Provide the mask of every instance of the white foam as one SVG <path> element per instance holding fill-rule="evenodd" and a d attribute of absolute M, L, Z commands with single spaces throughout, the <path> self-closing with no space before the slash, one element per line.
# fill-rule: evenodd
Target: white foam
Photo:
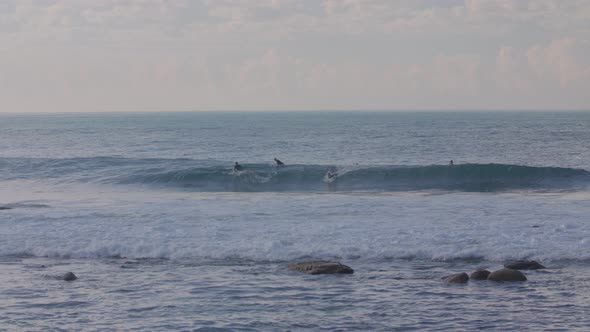
<path fill-rule="evenodd" d="M 0 255 L 23 255 L 90 258 L 116 256 L 135 258 L 189 258 L 244 259 L 259 261 L 277 261 L 298 259 L 304 257 L 325 258 L 336 257 L 367 260 L 397 258 L 413 258 L 433 260 L 480 258 L 492 261 L 521 258 L 545 260 L 590 260 L 590 224 L 586 222 L 590 209 L 586 202 L 558 195 L 478 194 L 457 194 L 429 195 L 409 193 L 390 195 L 302 194 L 210 194 L 136 192 L 132 193 L 110 191 L 102 189 L 102 193 L 73 193 L 38 201 L 51 207 L 47 208 L 22 207 L 0 212 Z"/>

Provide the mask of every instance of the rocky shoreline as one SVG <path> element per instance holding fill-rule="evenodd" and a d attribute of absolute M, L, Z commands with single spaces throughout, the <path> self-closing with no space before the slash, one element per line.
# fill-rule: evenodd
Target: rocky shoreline
<path fill-rule="evenodd" d="M 457 284 L 466 283 L 470 280 L 486 280 L 500 282 L 504 282 L 527 281 L 527 277 L 519 270 L 532 270 L 543 269 L 546 267 L 535 261 L 520 260 L 506 263 L 503 268 L 492 272 L 484 269 L 479 269 L 473 272 L 469 275 L 463 272 L 445 276 L 441 278 L 445 283 L 452 283 Z M 288 265 L 288 269 L 294 271 L 313 275 L 324 274 L 353 274 L 354 270 L 350 267 L 334 261 L 303 261 L 305 262 L 292 263 Z"/>
<path fill-rule="evenodd" d="M 486 280 L 502 282 L 527 281 L 527 277 L 519 270 L 532 270 L 543 269 L 546 267 L 535 261 L 521 260 L 519 261 L 514 261 L 504 264 L 504 268 L 491 272 L 484 269 L 480 269 L 475 271 L 469 275 L 466 273 L 459 273 L 443 277 L 442 280 L 448 283 L 466 283 L 470 280 Z"/>
<path fill-rule="evenodd" d="M 440 278 L 444 283 L 453 284 L 465 284 L 472 280 L 477 281 L 512 282 L 522 282 L 528 280 L 525 274 L 519 270 L 533 270 L 544 269 L 546 267 L 535 261 L 521 260 L 505 263 L 503 268 L 497 270 L 491 271 L 484 269 L 478 269 L 469 274 L 462 272 L 444 276 Z M 336 274 L 343 274 L 347 275 L 354 274 L 354 269 L 337 261 L 314 260 L 310 261 L 295 262 L 287 265 L 287 269 L 294 272 L 298 272 L 313 275 Z M 72 271 L 53 278 L 66 281 L 73 281 L 79 279 Z M 131 264 L 135 262 L 127 262 L 119 267 L 124 268 L 129 268 L 128 264 Z"/>

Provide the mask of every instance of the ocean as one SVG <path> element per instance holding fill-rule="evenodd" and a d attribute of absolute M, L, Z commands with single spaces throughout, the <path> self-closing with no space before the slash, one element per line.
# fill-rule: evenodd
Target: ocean
<path fill-rule="evenodd" d="M 104 113 L 0 115 L 0 331 L 477 331 L 482 330 L 589 331 L 590 321 L 590 112 L 358 112 L 220 112 Z M 523 271 L 528 281 L 507 283 L 471 280 L 465 284 L 447 284 L 440 279 L 446 275 L 484 268 L 497 271 L 507 260 L 538 260 L 547 269 Z M 355 269 L 353 275 L 310 275 L 289 270 L 289 263 L 318 259 L 339 261 Z M 71 270 L 79 279 L 67 283 L 58 277 Z M 286 166 L 275 166 L 273 157 L 282 160 Z M 243 170 L 233 170 L 234 161 L 241 163 Z"/>

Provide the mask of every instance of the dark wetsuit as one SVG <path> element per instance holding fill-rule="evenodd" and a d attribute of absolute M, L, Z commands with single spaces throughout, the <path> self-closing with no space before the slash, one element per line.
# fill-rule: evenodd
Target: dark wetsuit
<path fill-rule="evenodd" d="M 234 166 L 234 171 L 241 171 L 243 169 L 241 165 L 236 162 Z"/>
<path fill-rule="evenodd" d="M 284 166 L 285 164 L 281 161 L 276 158 L 274 158 L 274 162 L 275 161 L 277 166 Z"/>

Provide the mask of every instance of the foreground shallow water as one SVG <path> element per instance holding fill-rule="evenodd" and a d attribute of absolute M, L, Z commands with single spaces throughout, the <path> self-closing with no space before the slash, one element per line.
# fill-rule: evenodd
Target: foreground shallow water
<path fill-rule="evenodd" d="M 134 331 L 232 331 L 287 330 L 334 331 L 384 331 L 433 330 L 437 331 L 520 330 L 585 331 L 590 324 L 590 267 L 586 264 L 550 263 L 547 270 L 525 271 L 530 281 L 510 283 L 472 281 L 464 285 L 444 284 L 439 277 L 459 271 L 469 272 L 479 265 L 497 269 L 500 265 L 474 261 L 436 262 L 416 260 L 389 260 L 376 262 L 344 261 L 357 269 L 353 275 L 307 275 L 287 270 L 286 263 L 223 261 L 96 259 L 90 260 L 4 257 L 0 263 L 0 299 L 3 304 L 0 310 L 0 329 L 32 331 L 40 330 L 89 331 L 121 330 Z M 52 277 L 74 270 L 80 279 L 72 282 L 65 282 Z"/>
<path fill-rule="evenodd" d="M 385 331 L 432 330 L 436 331 L 521 330 L 585 331 L 590 324 L 590 283 L 588 206 L 585 193 L 508 193 L 298 194 L 218 194 L 159 192 L 123 192 L 106 187 L 76 192 L 74 187 L 55 193 L 37 185 L 36 192 L 0 189 L 0 197 L 13 209 L 0 211 L 0 330 L 48 331 L 200 331 Z M 547 270 L 525 271 L 529 281 L 518 283 L 471 281 L 465 285 L 447 285 L 440 278 L 451 273 L 470 272 L 478 268 L 498 269 L 506 259 L 533 258 L 547 266 Z M 288 263 L 308 259 L 336 259 L 356 269 L 354 275 L 307 275 L 287 270 Z M 54 277 L 73 271 L 80 279 L 69 283 Z"/>

